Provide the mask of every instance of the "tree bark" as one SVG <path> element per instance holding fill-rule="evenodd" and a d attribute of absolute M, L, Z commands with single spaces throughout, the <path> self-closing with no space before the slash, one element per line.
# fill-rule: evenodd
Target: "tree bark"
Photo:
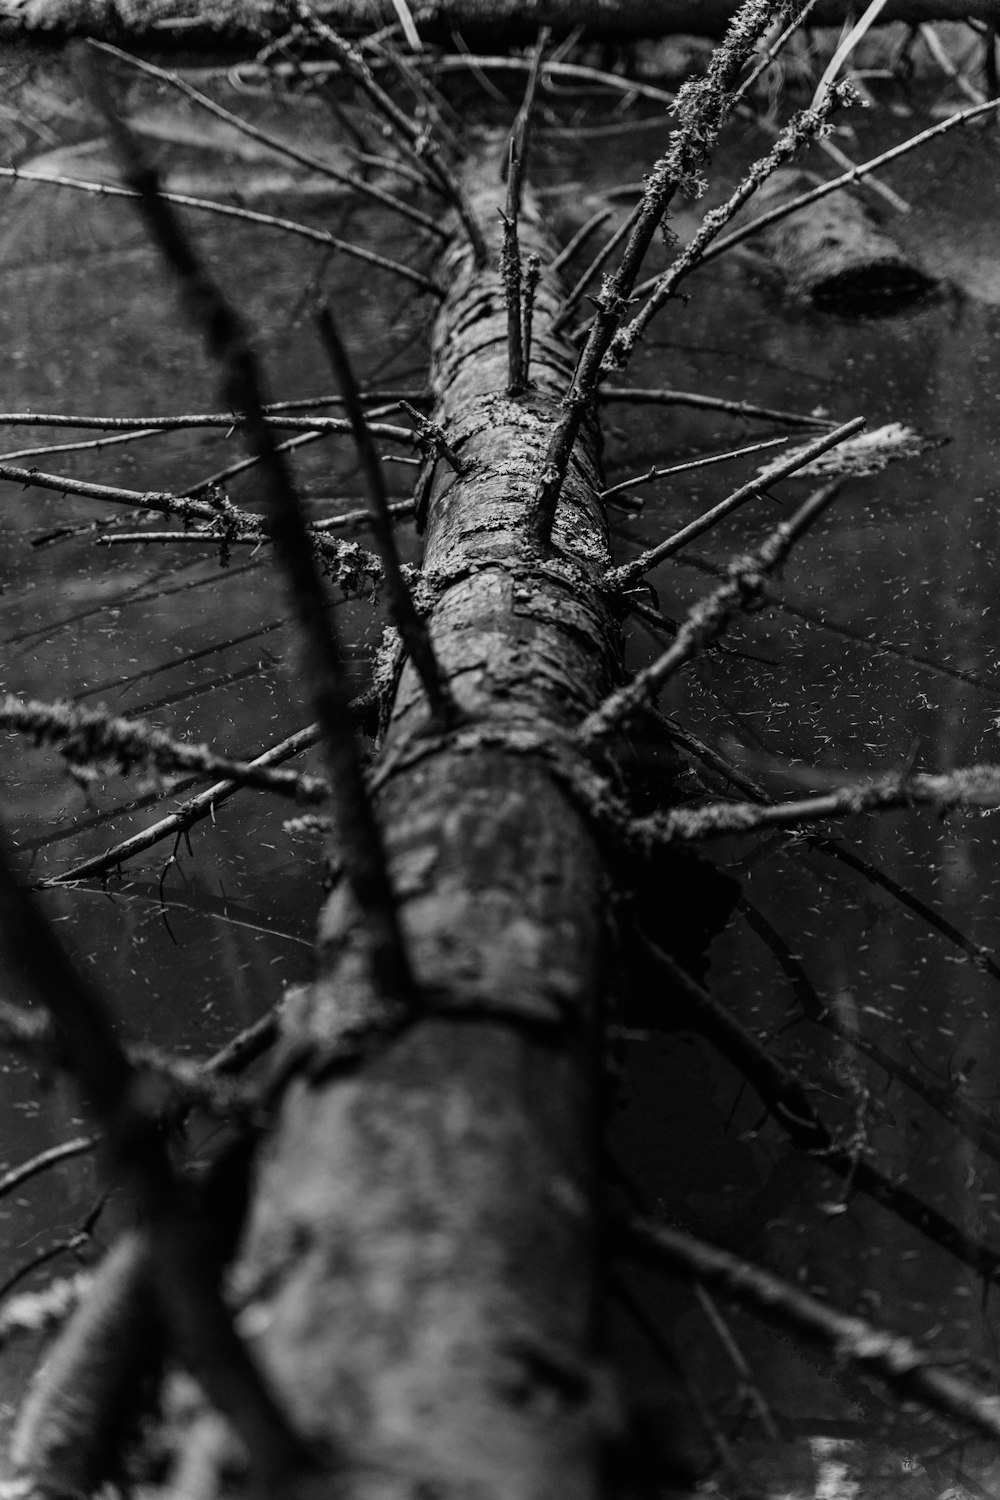
<path fill-rule="evenodd" d="M 544 24 L 563 34 L 583 25 L 589 36 L 619 40 L 684 32 L 721 37 L 738 6 L 737 0 L 583 0 L 426 0 L 412 6 L 423 36 L 448 38 L 455 28 L 470 36 L 499 33 L 506 44 L 519 39 L 532 40 Z M 235 38 L 282 31 L 287 25 L 287 11 L 270 0 L 97 0 L 0 0 L 0 36 L 20 34 L 24 29 L 112 37 L 150 35 L 163 44 L 177 26 L 188 44 L 197 30 Z M 912 24 L 942 20 L 1000 20 L 1000 0 L 889 0 L 878 18 L 879 24 L 900 20 Z M 319 0 L 313 9 L 332 25 L 350 33 L 367 33 L 398 20 L 392 0 Z M 810 25 L 841 25 L 860 8 L 851 0 L 820 0 L 810 16 Z"/>
<path fill-rule="evenodd" d="M 344 1497 L 535 1500 L 595 1495 L 612 1424 L 600 1358 L 593 1180 L 600 1076 L 599 1013 L 607 980 L 610 882 L 587 813 L 567 787 L 597 776 L 567 733 L 619 678 L 619 630 L 597 586 L 609 558 L 595 425 L 587 425 L 577 446 L 550 553 L 534 549 L 523 525 L 558 400 L 572 369 L 572 352 L 550 329 L 563 288 L 544 273 L 535 305 L 534 387 L 516 400 L 507 395 L 506 308 L 498 271 L 498 186 L 473 195 L 493 263 L 478 271 L 465 238 L 454 241 L 443 266 L 450 291 L 434 330 L 432 374 L 437 420 L 462 460 L 463 474 L 439 471 L 429 506 L 424 574 L 433 642 L 463 714 L 457 730 L 437 734 L 411 666 L 402 669 L 376 775 L 378 804 L 404 931 L 427 1011 L 356 1070 L 292 1084 L 263 1164 L 237 1283 L 265 1366 L 296 1423 L 332 1454 Z M 334 890 L 322 915 L 318 979 L 290 1020 L 291 1041 L 321 1055 L 376 1006 L 364 958 L 364 935 L 342 886 Z M 528 199 L 521 217 L 521 247 L 550 263 L 554 251 Z"/>

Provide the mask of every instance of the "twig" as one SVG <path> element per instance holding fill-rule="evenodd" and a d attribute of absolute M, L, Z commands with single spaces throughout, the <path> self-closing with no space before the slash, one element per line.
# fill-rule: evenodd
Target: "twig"
<path fill-rule="evenodd" d="M 676 1274 L 712 1288 L 797 1337 L 827 1349 L 835 1362 L 855 1364 L 899 1393 L 997 1440 L 1000 1436 L 1000 1401 L 934 1363 L 934 1352 L 925 1352 L 909 1340 L 843 1313 L 767 1271 L 681 1232 L 634 1218 L 617 1228 L 622 1247 L 643 1261 L 668 1267 Z"/>
<path fill-rule="evenodd" d="M 575 233 L 551 263 L 550 270 L 554 276 L 560 275 L 564 267 L 569 264 L 578 251 L 597 229 L 601 227 L 612 215 L 612 208 L 606 207 L 595 212 Z"/>
<path fill-rule="evenodd" d="M 209 502 L 193 498 L 181 498 L 165 492 L 141 492 L 87 482 L 7 465 L 0 465 L 0 480 L 72 494 L 174 516 L 183 521 L 197 519 L 208 522 L 215 529 L 218 543 L 225 543 L 227 527 L 245 540 L 255 537 L 259 542 L 275 540 L 273 525 L 250 512 L 245 512 L 233 507 L 228 515 L 223 516 L 218 507 Z M 310 531 L 310 544 L 331 574 L 347 590 L 357 590 L 365 577 L 376 579 L 382 574 L 378 559 L 354 543 L 341 541 Z"/>
<path fill-rule="evenodd" d="M 601 384 L 597 392 L 598 402 L 626 402 L 637 405 L 677 405 L 722 412 L 743 418 L 752 418 L 784 423 L 791 426 L 828 428 L 834 425 L 826 418 L 763 407 L 746 402 L 736 401 L 689 392 L 665 389 L 619 387 Z"/>
<path fill-rule="evenodd" d="M 303 1442 L 292 1432 L 237 1334 L 216 1285 L 213 1255 L 206 1253 L 207 1226 L 191 1211 L 186 1190 L 171 1166 L 155 1115 L 147 1112 L 128 1061 L 100 999 L 71 964 L 46 918 L 20 888 L 5 848 L 0 851 L 0 912 L 5 946 L 59 1029 L 66 1052 L 91 1110 L 106 1132 L 109 1152 L 123 1180 L 135 1194 L 150 1227 L 149 1242 L 158 1300 L 181 1355 L 197 1372 L 214 1404 L 230 1419 L 264 1481 L 278 1485 L 310 1464 Z"/>
<path fill-rule="evenodd" d="M 792 37 L 804 24 L 818 0 L 806 0 L 776 39 L 764 52 L 757 64 L 734 93 L 737 101 L 743 99 L 765 70 L 773 63 Z"/>
<path fill-rule="evenodd" d="M 178 73 L 164 69 L 121 50 L 110 44 L 91 40 L 89 45 L 125 63 L 131 68 L 166 83 L 188 98 L 199 107 L 272 150 L 319 174 L 348 186 L 354 191 L 405 217 L 438 238 L 447 238 L 447 230 L 429 215 L 379 188 L 367 180 L 342 171 L 329 163 L 258 127 L 227 109 L 185 81 Z"/>
<path fill-rule="evenodd" d="M 835 84 L 826 92 L 818 105 L 793 116 L 765 156 L 754 162 L 725 203 L 705 215 L 697 232 L 660 277 L 639 313 L 615 335 L 604 360 L 604 368 L 609 372 L 626 364 L 653 317 L 675 295 L 680 284 L 701 262 L 707 249 L 724 227 L 772 175 L 795 156 L 802 146 L 815 139 L 823 132 L 834 109 L 852 101 L 850 86 Z"/>
<path fill-rule="evenodd" d="M 861 15 L 841 39 L 822 75 L 817 85 L 810 107 L 815 109 L 826 94 L 832 91 L 837 74 L 886 6 L 886 0 L 870 0 L 869 4 Z"/>
<path fill-rule="evenodd" d="M 162 435 L 164 429 L 147 427 L 137 430 L 93 439 L 70 443 L 52 444 L 12 451 L 5 454 L 0 454 L 0 463 L 19 463 L 25 459 L 59 453 L 102 450 L 115 445 L 130 443 L 148 438 Z"/>
<path fill-rule="evenodd" d="M 530 61 L 523 100 L 512 129 L 507 160 L 508 200 L 507 213 L 516 226 L 521 204 L 522 188 L 528 168 L 533 117 L 537 101 L 537 93 L 544 51 L 551 37 L 551 28 L 541 25 Z"/>
<path fill-rule="evenodd" d="M 706 1318 L 711 1325 L 737 1374 L 741 1394 L 752 1406 L 766 1438 L 772 1442 L 782 1442 L 782 1437 L 767 1402 L 753 1378 L 751 1370 L 731 1330 L 704 1285 L 699 1282 L 695 1286 L 695 1296 Z"/>
<path fill-rule="evenodd" d="M 649 666 L 639 671 L 630 683 L 610 695 L 588 715 L 576 731 L 577 741 L 591 746 L 617 729 L 626 719 L 652 701 L 663 684 L 692 657 L 721 635 L 734 611 L 752 608 L 762 576 L 774 570 L 785 559 L 798 537 L 822 514 L 841 486 L 839 479 L 815 492 L 787 521 L 780 523 L 754 553 L 731 562 L 726 583 L 692 607 L 671 646 Z"/>
<path fill-rule="evenodd" d="M 598 251 L 561 302 L 553 318 L 553 330 L 558 333 L 565 328 L 594 277 L 632 232 L 638 216 L 638 205 Z"/>
<path fill-rule="evenodd" d="M 842 174 L 767 212 L 718 241 L 706 251 L 701 260 L 702 267 L 750 236 L 834 192 L 855 182 L 931 140 L 996 109 L 996 101 L 988 101 L 963 111 Z"/>
<path fill-rule="evenodd" d="M 634 283 L 657 228 L 679 189 L 696 189 L 701 168 L 731 110 L 733 85 L 774 10 L 767 0 L 744 0 L 730 25 L 723 43 L 716 49 L 706 77 L 686 82 L 674 102 L 680 125 L 672 134 L 668 149 L 647 177 L 644 195 L 637 206 L 633 228 L 616 271 L 607 279 L 596 302 L 597 310 L 546 453 L 539 481 L 529 509 L 528 528 L 539 546 L 548 546 L 567 467 L 584 416 L 593 404 L 604 357 L 627 312 Z"/>
<path fill-rule="evenodd" d="M 778 481 L 792 476 L 798 469 L 860 430 L 865 424 L 865 419 L 860 416 L 825 434 L 787 458 L 777 462 L 703 514 L 657 545 L 641 553 L 629 562 L 611 570 L 605 576 L 605 587 L 614 590 L 628 589 L 652 569 L 751 499 L 762 494 Z"/>
<path fill-rule="evenodd" d="M 402 573 L 380 460 L 369 432 L 350 360 L 330 309 L 324 306 L 318 314 L 317 323 L 326 353 L 341 389 L 354 437 L 369 503 L 369 519 L 381 559 L 390 614 L 420 679 L 437 726 L 442 729 L 454 722 L 457 708 L 434 649 L 426 623 L 418 613 L 411 593 Z"/>
<path fill-rule="evenodd" d="M 663 478 L 739 458 L 784 444 L 788 441 L 788 437 L 778 437 L 749 445 L 741 448 L 699 458 L 662 468 L 651 467 L 646 473 L 620 482 L 604 490 L 600 497 L 605 502 L 626 491 Z"/>
<path fill-rule="evenodd" d="M 55 1165 L 95 1150 L 100 1143 L 100 1136 L 83 1136 L 77 1137 L 44 1150 L 0 1175 L 0 1197 L 7 1195 L 35 1176 Z"/>
<path fill-rule="evenodd" d="M 557 79 L 601 86 L 668 106 L 675 102 L 675 95 L 654 85 L 579 63 L 570 63 L 554 57 L 542 61 L 541 72 L 543 80 Z M 460 44 L 458 55 L 445 55 L 421 58 L 420 65 L 425 72 L 442 73 L 486 70 L 523 73 L 531 68 L 531 59 L 509 55 L 472 53 Z M 303 76 L 322 76 L 340 70 L 337 64 L 323 61 L 304 61 L 300 65 Z M 270 71 L 279 75 L 291 71 L 291 64 L 283 64 Z M 253 76 L 255 65 L 244 65 L 240 70 L 241 76 Z M 509 101 L 497 90 L 493 95 L 501 105 Z"/>
<path fill-rule="evenodd" d="M 164 199 L 171 204 L 276 229 L 320 243 L 347 256 L 401 277 L 437 298 L 444 298 L 444 289 L 417 270 L 336 237 L 327 232 L 298 222 L 237 206 L 168 191 L 163 193 Z M 113 184 L 26 170 L 14 167 L 0 167 L 0 177 L 69 188 L 98 196 L 134 199 L 139 196 L 134 189 Z"/>
<path fill-rule="evenodd" d="M 686 842 L 710 836 L 754 832 L 762 828 L 787 828 L 818 821 L 869 812 L 928 805 L 940 814 L 955 808 L 991 809 L 1000 806 L 1000 766 L 986 764 L 969 766 L 944 774 L 912 773 L 901 775 L 894 772 L 868 782 L 851 784 L 823 794 L 794 801 L 765 805 L 735 802 L 711 803 L 696 809 L 680 809 L 641 820 L 641 826 L 658 840 Z"/>
<path fill-rule="evenodd" d="M 295 18 L 332 51 L 341 67 L 365 93 L 411 151 L 418 164 L 424 167 L 433 184 L 443 191 L 455 208 L 471 243 L 477 265 L 481 267 L 488 261 L 486 245 L 463 188 L 445 161 L 437 143 L 423 133 L 420 127 L 403 112 L 380 86 L 362 56 L 331 28 L 314 14 L 302 0 L 289 0 L 289 7 Z"/>
<path fill-rule="evenodd" d="M 243 784 L 224 779 L 184 803 L 173 813 L 97 855 L 82 861 L 42 884 L 52 886 L 101 877 L 119 868 L 126 862 L 166 839 L 183 837 L 195 823 L 210 817 L 214 818 L 215 810 L 242 788 Z M 272 765 L 290 758 L 305 748 L 319 742 L 321 735 L 319 725 L 313 724 L 291 735 L 257 757 L 251 764 Z M 355 712 L 363 700 L 355 699 L 351 707 Z"/>
<path fill-rule="evenodd" d="M 229 432 L 238 426 L 240 416 L 235 413 L 194 413 L 160 417 L 135 417 L 72 415 L 52 413 L 9 412 L 0 414 L 0 426 L 47 426 L 134 432 L 169 431 L 199 428 L 221 428 Z M 290 430 L 307 434 L 348 433 L 352 430 L 347 418 L 300 417 L 284 414 L 276 404 L 263 407 L 264 424 L 276 430 Z M 400 425 L 372 421 L 370 428 L 373 434 L 406 445 L 412 443 L 412 431 Z M 332 398 L 323 397 L 320 404 L 328 404 Z"/>
<path fill-rule="evenodd" d="M 319 778 L 271 768 L 217 754 L 206 745 L 181 742 L 142 719 L 128 719 L 66 703 L 43 702 L 7 694 L 0 697 L 0 725 L 32 738 L 36 744 L 53 744 L 71 767 L 92 777 L 111 769 L 124 776 L 137 769 L 193 772 L 203 776 L 223 776 L 240 784 L 310 803 L 324 800 L 329 790 Z"/>
<path fill-rule="evenodd" d="M 413 420 L 417 430 L 416 441 L 426 455 L 430 454 L 445 461 L 456 475 L 461 476 L 465 471 L 461 460 L 453 448 L 448 444 L 444 431 L 440 426 L 418 411 L 405 400 L 400 400 L 399 405 Z M 407 502 L 412 508 L 413 502 Z"/>
<path fill-rule="evenodd" d="M 261 460 L 270 535 L 285 577 L 289 600 L 300 627 L 307 678 L 321 729 L 344 866 L 366 930 L 367 948 L 375 992 L 393 1020 L 413 1007 L 416 994 L 398 919 L 380 831 L 368 794 L 348 705 L 347 675 L 327 594 L 299 497 L 265 416 L 261 375 L 244 328 L 189 242 L 173 210 L 159 192 L 155 173 L 145 165 L 134 140 L 95 83 L 94 88 L 123 163 L 124 175 L 136 191 L 148 229 L 180 287 L 191 317 L 219 366 L 223 401 L 240 414 L 249 445 Z M 320 545 L 342 545 L 321 537 Z"/>
<path fill-rule="evenodd" d="M 1000 1281 L 1000 1254 L 910 1191 L 903 1180 L 891 1180 L 866 1158 L 856 1141 L 840 1142 L 813 1108 L 805 1085 L 796 1073 L 766 1049 L 759 1039 L 688 972 L 648 937 L 642 937 L 643 947 L 680 993 L 679 1001 L 688 1012 L 689 1022 L 714 1048 L 745 1076 L 796 1148 L 812 1156 L 840 1177 L 850 1189 L 863 1192 L 989 1282 Z"/>
<path fill-rule="evenodd" d="M 772 584 L 767 584 L 762 595 L 769 607 L 849 640 L 873 654 L 882 653 L 892 655 L 919 669 L 965 684 L 979 691 L 1000 697 L 1000 681 L 970 670 L 956 667 L 932 657 L 901 647 L 890 640 L 865 633 L 843 622 L 831 618 L 826 613 L 801 604 L 794 604 Z M 724 577 L 725 567 L 703 557 L 687 553 L 680 561 L 681 565 L 717 577 Z"/>

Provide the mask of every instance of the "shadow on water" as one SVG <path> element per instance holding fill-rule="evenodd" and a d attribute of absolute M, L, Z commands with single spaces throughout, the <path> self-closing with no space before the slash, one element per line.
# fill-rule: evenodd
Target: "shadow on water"
<path fill-rule="evenodd" d="M 749 618 L 665 696 L 663 707 L 778 796 L 911 763 L 928 771 L 1000 758 L 1000 637 L 996 583 L 1000 288 L 985 247 L 997 224 L 996 141 L 976 134 L 893 171 L 891 185 L 922 207 L 899 235 L 918 234 L 950 289 L 901 316 L 852 322 L 784 304 L 739 261 L 721 260 L 690 283 L 690 300 L 659 319 L 630 379 L 877 424 L 898 420 L 951 441 L 920 459 L 847 484 L 822 525 L 800 545 L 778 586 L 786 605 Z M 967 951 L 973 944 L 997 958 L 997 848 L 993 816 L 897 813 L 833 829 L 848 857 L 787 834 L 714 848 L 709 857 L 738 883 L 740 900 L 712 945 L 706 975 L 715 995 L 815 1083 L 814 1102 L 851 1142 L 976 1236 L 1000 1247 L 999 1165 L 850 1043 L 858 1035 L 998 1122 L 997 976 Z M 91 531 L 33 548 L 37 537 L 107 515 L 89 502 L 6 486 L 0 516 L 6 582 L 0 612 L 4 690 L 140 709 L 184 736 L 248 755 L 306 722 L 282 598 L 263 558 L 237 554 L 228 572 L 193 547 L 99 548 Z M 691 1035 L 625 1039 L 628 1069 L 611 1143 L 649 1206 L 695 1232 L 761 1260 L 799 1284 L 941 1348 L 1000 1363 L 994 1319 L 977 1278 L 809 1160 L 797 1157 L 734 1072 Z M 45 903 L 84 971 L 99 977 L 133 1036 L 204 1055 L 308 972 L 308 940 L 322 891 L 318 854 L 288 838 L 285 809 L 246 793 L 193 834 L 192 846 L 152 851 L 107 885 L 50 892 Z M 0 188 L 5 209 L 2 408 L 141 414 L 215 408 L 214 382 L 128 209 L 26 184 Z M 232 231 L 202 221 L 199 239 L 260 336 L 274 392 L 287 399 L 331 387 L 311 326 L 312 297 L 321 293 L 352 313 L 351 341 L 367 383 L 420 384 L 425 310 L 398 284 L 261 229 Z M 749 1396 L 708 1313 L 690 1294 L 637 1278 L 634 1292 L 669 1335 L 722 1421 L 758 1439 L 765 1405 L 784 1436 L 869 1430 L 885 1411 L 873 1387 L 816 1363 L 739 1314 L 725 1314 L 759 1388 Z M 161 814 L 129 811 L 120 781 L 83 792 L 62 775 L 56 758 L 10 741 L 3 763 L 3 806 L 37 878 L 66 868 Z M 773 430 L 689 409 L 613 409 L 607 423 L 609 481 L 658 463 L 771 435 Z M 234 440 L 215 431 L 24 462 L 131 488 L 184 488 L 236 456 Z M 71 1161 L 0 1203 L 0 1280 L 85 1219 L 97 1195 L 94 1165 Z M 9 1166 L 81 1130 L 75 1103 L 62 1084 L 12 1057 L 2 1059 L 2 1159 Z M 570 176 L 596 201 L 652 154 L 655 132 L 646 127 L 587 140 L 549 139 L 543 180 L 557 209 Z M 705 508 L 753 471 L 746 461 L 647 489 L 644 513 L 617 525 L 621 559 Z M 332 197 L 295 200 L 295 215 L 321 223 L 405 260 L 413 237 L 385 217 Z M 324 512 L 358 500 L 349 448 L 323 441 L 298 459 L 302 488 Z M 794 480 L 711 535 L 703 555 L 721 561 L 757 538 L 807 490 Z M 642 1398 L 685 1408 L 640 1334 L 620 1332 Z M 681 558 L 653 577 L 665 613 L 675 618 L 707 587 L 704 574 Z M 379 626 L 365 605 L 338 612 L 362 678 Z M 884 1492 L 922 1500 L 925 1492 L 894 1470 Z M 32 429 L 7 429 L 5 453 L 36 446 Z M 637 666 L 657 648 L 637 627 L 630 648 Z M 253 475 L 233 482 L 233 499 L 254 504 Z M 249 170 L 197 155 L 200 172 Z M 11 1366 L 0 1396 L 8 1411 L 19 1375 Z M 657 903 L 664 933 L 672 921 L 671 890 Z M 755 145 L 743 132 L 727 172 Z M 78 118 L 65 144 L 88 144 Z M 889 126 L 866 125 L 865 148 Z"/>

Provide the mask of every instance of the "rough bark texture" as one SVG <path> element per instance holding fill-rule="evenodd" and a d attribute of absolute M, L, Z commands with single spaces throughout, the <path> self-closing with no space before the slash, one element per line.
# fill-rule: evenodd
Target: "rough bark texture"
<path fill-rule="evenodd" d="M 542 461 L 555 404 L 571 368 L 571 352 L 548 332 L 561 289 L 544 274 L 535 311 L 534 389 L 519 399 L 507 398 L 506 312 L 497 270 L 499 184 L 475 198 L 494 264 L 477 273 L 465 240 L 455 241 L 442 268 L 451 291 L 436 325 L 433 352 L 436 416 L 465 465 L 461 479 L 441 466 L 429 507 L 425 564 L 433 639 L 465 717 L 447 737 L 432 733 L 422 693 L 408 665 L 402 671 L 377 773 L 379 803 L 403 925 L 429 1013 L 351 1075 L 292 1085 L 262 1171 L 238 1282 L 260 1353 L 295 1419 L 335 1454 L 345 1497 L 536 1500 L 596 1494 L 610 1422 L 598 1349 L 595 1227 L 592 1202 L 600 1003 L 607 981 L 609 885 L 588 817 L 566 789 L 566 778 L 597 778 L 568 745 L 567 732 L 610 687 L 619 673 L 618 631 L 595 585 L 608 560 L 595 430 L 586 431 L 576 451 L 552 553 L 537 554 L 525 538 L 524 515 Z M 294 1039 L 325 1049 L 372 1009 L 362 934 L 343 888 L 336 889 L 322 914 L 319 978 L 291 1020 Z M 528 202 L 522 221 L 522 249 L 553 254 Z"/>
<path fill-rule="evenodd" d="M 411 7 L 425 35 L 441 32 L 446 38 L 455 27 L 467 34 L 501 33 L 506 42 L 519 38 L 532 39 L 543 24 L 565 33 L 582 24 L 591 35 L 617 39 L 687 32 L 720 37 L 737 7 L 736 0 L 427 0 Z M 288 13 L 272 0 L 99 0 L 0 0 L 0 34 L 13 35 L 27 29 L 70 31 L 109 36 L 153 34 L 163 41 L 178 24 L 189 41 L 195 20 L 205 30 L 236 36 L 284 30 Z M 903 21 L 913 24 L 934 20 L 999 19 L 1000 0 L 888 0 L 878 22 Z M 314 9 L 333 25 L 353 33 L 365 32 L 397 21 L 392 0 L 319 0 Z M 850 0 L 820 0 L 810 19 L 810 25 L 840 25 L 860 8 Z"/>

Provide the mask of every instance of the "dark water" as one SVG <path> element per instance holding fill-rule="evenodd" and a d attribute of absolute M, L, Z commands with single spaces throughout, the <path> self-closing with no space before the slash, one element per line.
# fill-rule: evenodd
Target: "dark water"
<path fill-rule="evenodd" d="M 631 379 L 878 424 L 895 419 L 951 440 L 918 460 L 845 485 L 832 510 L 797 550 L 779 585 L 785 600 L 828 616 L 824 626 L 772 608 L 745 622 L 665 694 L 664 708 L 779 795 L 909 764 L 932 771 L 1000 757 L 1000 639 L 995 591 L 1000 314 L 989 245 L 996 221 L 997 138 L 969 132 L 886 176 L 918 209 L 892 226 L 952 282 L 937 299 L 896 318 L 854 324 L 786 306 L 741 263 L 722 261 L 690 283 L 691 301 L 659 319 Z M 998 1165 L 852 1047 L 802 1016 L 803 999 L 996 1118 L 998 981 L 923 916 L 845 861 L 781 834 L 710 851 L 743 900 L 711 947 L 710 987 L 788 1061 L 816 1079 L 815 1104 L 838 1129 L 975 1237 L 1000 1247 Z M 238 548 L 228 572 L 194 546 L 97 548 L 92 532 L 33 548 L 51 530 L 108 516 L 104 506 L 4 485 L 0 514 L 5 590 L 0 601 L 3 690 L 108 705 L 235 753 L 252 754 L 307 721 L 283 599 L 264 558 Z M 731 1069 L 690 1036 L 626 1041 L 629 1070 L 612 1144 L 650 1204 L 695 1232 L 759 1258 L 800 1284 L 941 1347 L 998 1360 L 994 1320 L 976 1276 L 791 1149 Z M 245 793 L 194 832 L 191 850 L 163 845 L 130 865 L 123 881 L 47 894 L 46 905 L 77 962 L 103 985 L 132 1036 L 204 1055 L 309 971 L 309 939 L 322 892 L 317 853 L 283 831 L 287 808 Z M 28 184 L 0 187 L 4 204 L 1 408 L 144 414 L 217 408 L 214 379 L 127 207 Z M 258 333 L 273 392 L 287 398 L 331 388 L 310 322 L 316 299 L 332 300 L 366 384 L 421 384 L 427 312 L 405 286 L 272 232 L 202 221 L 199 241 Z M 897 813 L 844 825 L 842 845 L 991 953 L 997 941 L 995 816 Z M 36 879 L 55 873 L 163 814 L 118 810 L 140 787 L 114 780 L 82 793 L 52 756 L 9 738 L 3 752 L 3 807 Z M 859 1381 L 837 1377 L 741 1316 L 730 1321 L 775 1419 L 874 1419 L 880 1399 Z M 773 435 L 779 429 L 685 409 L 614 409 L 608 415 L 607 469 L 612 482 L 644 467 Z M 16 461 L 132 488 L 183 488 L 237 456 L 237 438 L 197 431 L 86 453 Z M 76 1231 L 96 1202 L 96 1171 L 86 1158 L 56 1169 L 0 1202 L 0 1279 Z M 545 144 L 543 180 L 557 214 L 638 177 L 665 133 L 649 124 L 578 137 L 553 131 Z M 66 1086 L 12 1056 L 2 1062 L 0 1162 L 13 1165 L 82 1129 Z M 638 1281 L 635 1290 L 728 1421 L 736 1412 L 738 1379 L 703 1311 L 690 1295 Z M 746 461 L 648 489 L 644 514 L 618 524 L 621 558 L 704 510 L 754 470 Z M 407 259 L 414 237 L 389 217 L 286 187 L 281 210 Z M 304 490 L 325 514 L 358 498 L 349 448 L 335 439 L 305 450 L 296 465 Z M 720 561 L 757 539 L 808 489 L 802 480 L 755 504 L 702 543 L 701 554 Z M 248 194 L 262 169 L 206 150 L 172 148 L 171 166 Z M 653 577 L 665 613 L 676 618 L 709 585 L 696 568 L 670 563 Z M 621 1332 L 638 1386 L 651 1400 L 679 1398 L 638 1333 Z M 361 679 L 379 627 L 366 605 L 338 612 Z M 900 137 L 919 121 L 877 121 L 863 142 Z M 9 428 L 6 454 L 59 436 Z M 53 141 L 26 129 L 15 145 L 23 162 Z M 639 627 L 629 648 L 638 666 L 657 648 Z M 735 163 L 754 147 L 745 130 L 728 144 Z M 65 100 L 65 84 L 39 71 L 36 85 Z M 253 477 L 234 482 L 233 499 L 253 504 Z M 675 892 L 662 891 L 662 934 L 669 934 Z M 87 141 L 88 122 L 77 114 L 63 139 Z M 11 1364 L 0 1397 L 10 1407 L 18 1372 Z"/>

